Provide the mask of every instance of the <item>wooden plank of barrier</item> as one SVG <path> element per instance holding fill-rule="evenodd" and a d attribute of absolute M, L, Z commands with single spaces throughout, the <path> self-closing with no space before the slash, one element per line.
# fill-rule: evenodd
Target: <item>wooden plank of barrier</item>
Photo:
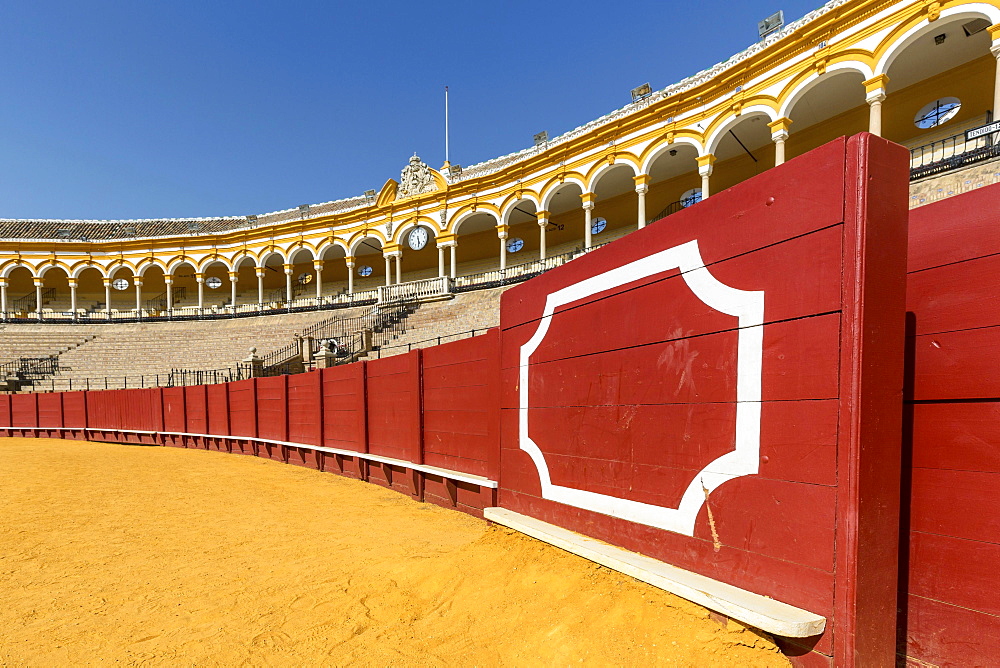
<path fill-rule="evenodd" d="M 422 464 L 420 367 L 421 351 L 416 351 L 367 362 L 367 406 L 369 451 L 374 454 Z M 386 475 L 384 470 L 379 477 L 384 480 Z"/>

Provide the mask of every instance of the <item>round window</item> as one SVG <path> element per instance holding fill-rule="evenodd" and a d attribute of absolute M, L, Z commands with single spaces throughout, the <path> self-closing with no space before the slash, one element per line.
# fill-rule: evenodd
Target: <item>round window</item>
<path fill-rule="evenodd" d="M 358 274 L 363 277 L 371 276 L 373 270 L 371 266 L 363 265 L 358 268 Z"/>
<path fill-rule="evenodd" d="M 685 208 L 702 201 L 702 192 L 701 188 L 694 188 L 687 191 L 681 196 L 680 201 L 681 206 Z"/>
<path fill-rule="evenodd" d="M 122 278 L 117 278 L 112 283 L 112 287 L 115 289 L 120 291 L 128 288 L 130 284 L 127 280 Z"/>
<path fill-rule="evenodd" d="M 207 286 L 211 289 L 219 289 L 222 285 L 222 280 L 218 277 L 209 277 L 205 282 Z"/>
<path fill-rule="evenodd" d="M 950 97 L 944 97 L 936 100 L 924 106 L 916 115 L 914 119 L 914 123 L 918 128 L 927 129 L 938 126 L 946 122 L 955 116 L 961 108 L 961 103 L 958 98 Z"/>
<path fill-rule="evenodd" d="M 313 280 L 313 275 L 307 272 L 302 272 L 297 278 L 298 284 L 305 285 L 309 283 Z"/>
<path fill-rule="evenodd" d="M 518 252 L 524 248 L 524 243 L 523 239 L 514 237 L 508 240 L 506 244 L 506 248 L 508 252 L 513 253 Z"/>
<path fill-rule="evenodd" d="M 591 230 L 592 234 L 598 234 L 602 232 L 606 229 L 607 223 L 606 219 L 599 217 L 593 220 L 591 224 Z"/>

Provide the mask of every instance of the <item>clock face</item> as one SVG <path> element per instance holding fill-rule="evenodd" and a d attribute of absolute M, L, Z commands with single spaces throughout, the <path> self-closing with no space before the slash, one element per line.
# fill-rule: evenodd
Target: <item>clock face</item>
<path fill-rule="evenodd" d="M 371 276 L 372 272 L 372 267 L 367 265 L 363 265 L 358 268 L 358 274 L 363 277 Z"/>
<path fill-rule="evenodd" d="M 428 240 L 428 233 L 426 229 L 422 227 L 416 227 L 408 234 L 408 244 L 412 250 L 420 250 L 425 246 Z"/>
<path fill-rule="evenodd" d="M 117 290 L 126 290 L 129 286 L 129 282 L 125 279 L 119 278 L 112 281 L 112 287 Z"/>
<path fill-rule="evenodd" d="M 591 230 L 593 234 L 598 234 L 604 231 L 606 227 L 607 223 L 606 219 L 598 217 L 592 221 Z"/>
<path fill-rule="evenodd" d="M 511 253 L 515 253 L 519 251 L 524 247 L 524 243 L 523 239 L 519 238 L 512 238 L 507 241 L 506 247 L 507 251 Z"/>
<path fill-rule="evenodd" d="M 220 288 L 222 284 L 222 280 L 217 277 L 209 277 L 206 281 L 206 285 L 211 289 L 216 289 Z"/>

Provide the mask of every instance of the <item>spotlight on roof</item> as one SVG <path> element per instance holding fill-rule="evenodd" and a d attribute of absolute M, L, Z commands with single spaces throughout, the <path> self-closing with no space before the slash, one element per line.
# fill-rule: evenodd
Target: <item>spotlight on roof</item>
<path fill-rule="evenodd" d="M 310 210 L 310 205 L 306 204 L 298 206 L 298 210 L 304 219 L 308 214 Z"/>
<path fill-rule="evenodd" d="M 762 41 L 772 34 L 782 29 L 784 25 L 784 20 L 783 11 L 781 10 L 763 20 L 758 23 L 758 31 L 759 37 Z"/>
<path fill-rule="evenodd" d="M 456 165 L 449 166 L 449 176 L 454 179 L 459 178 L 462 174 L 463 170 L 461 165 Z"/>
<path fill-rule="evenodd" d="M 548 142 L 548 135 L 547 131 L 543 131 L 538 133 L 533 136 L 534 146 L 536 147 L 544 145 Z"/>
<path fill-rule="evenodd" d="M 370 189 L 363 192 L 367 203 L 372 203 L 375 199 L 376 195 L 376 191 L 374 189 Z"/>
<path fill-rule="evenodd" d="M 637 102 L 652 96 L 652 91 L 650 83 L 647 82 L 631 90 L 632 102 Z"/>
<path fill-rule="evenodd" d="M 250 214 L 246 216 L 246 221 L 249 226 L 254 227 L 256 226 L 258 219 L 257 215 Z"/>
<path fill-rule="evenodd" d="M 137 234 L 137 230 L 135 226 L 124 226 L 122 231 L 125 236 L 131 237 L 135 237 Z"/>
<path fill-rule="evenodd" d="M 203 229 L 203 223 L 195 221 L 187 222 L 187 230 L 192 233 L 197 233 Z"/>
<path fill-rule="evenodd" d="M 934 38 L 935 45 L 940 45 L 944 43 L 947 37 L 948 36 L 944 33 L 937 35 Z"/>
<path fill-rule="evenodd" d="M 72 230 L 68 228 L 58 228 L 55 233 L 56 238 L 63 239 L 68 239 L 72 238 L 73 234 Z"/>

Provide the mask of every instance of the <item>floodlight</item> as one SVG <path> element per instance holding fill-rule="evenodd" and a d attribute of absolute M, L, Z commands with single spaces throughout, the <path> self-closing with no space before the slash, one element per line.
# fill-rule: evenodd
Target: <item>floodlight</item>
<path fill-rule="evenodd" d="M 759 38 L 762 40 L 775 32 L 781 30 L 784 25 L 784 20 L 783 11 L 780 10 L 758 23 L 758 28 Z"/>
<path fill-rule="evenodd" d="M 187 222 L 187 230 L 192 233 L 200 232 L 203 228 L 203 223 L 195 221 Z"/>
<path fill-rule="evenodd" d="M 547 143 L 548 141 L 548 135 L 547 131 L 543 131 L 538 133 L 533 136 L 534 146 L 538 147 Z"/>
<path fill-rule="evenodd" d="M 632 101 L 635 102 L 651 97 L 652 91 L 650 84 L 648 82 L 631 90 Z"/>
<path fill-rule="evenodd" d="M 56 238 L 64 239 L 68 239 L 72 238 L 73 234 L 71 229 L 67 228 L 58 228 L 55 233 Z"/>
<path fill-rule="evenodd" d="M 250 214 L 246 216 L 246 221 L 249 226 L 254 227 L 256 226 L 258 218 L 257 215 Z"/>
<path fill-rule="evenodd" d="M 306 204 L 298 206 L 298 209 L 302 217 L 305 218 L 308 214 L 310 209 L 310 205 Z"/>
<path fill-rule="evenodd" d="M 374 201 L 376 196 L 376 191 L 373 189 L 364 191 L 364 195 L 366 202 L 370 204 Z"/>
<path fill-rule="evenodd" d="M 982 18 L 978 18 L 963 25 L 963 29 L 966 35 L 967 36 L 971 36 L 980 32 L 981 32 L 990 26 L 990 21 Z"/>
<path fill-rule="evenodd" d="M 459 178 L 462 174 L 463 170 L 461 166 L 456 164 L 449 167 L 449 174 L 452 179 Z"/>
<path fill-rule="evenodd" d="M 126 236 L 134 237 L 137 233 L 136 227 L 131 225 L 123 227 L 123 234 Z"/>

